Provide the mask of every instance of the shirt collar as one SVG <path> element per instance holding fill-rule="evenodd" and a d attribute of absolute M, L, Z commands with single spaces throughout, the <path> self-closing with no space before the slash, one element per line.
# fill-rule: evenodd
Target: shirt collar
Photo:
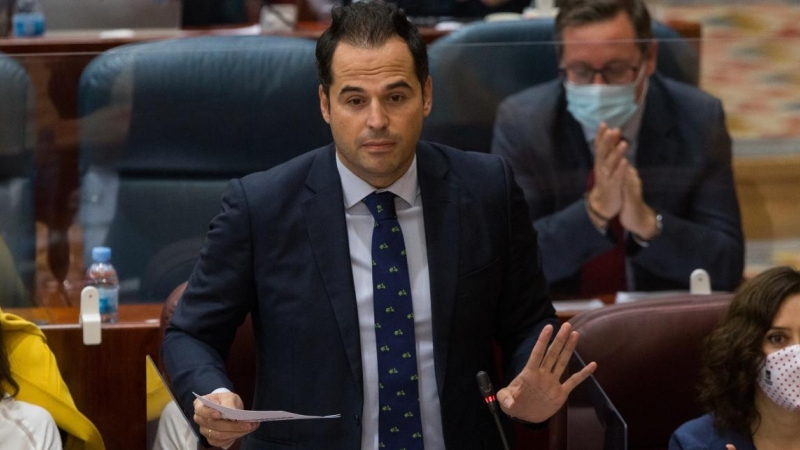
<path fill-rule="evenodd" d="M 386 189 L 377 189 L 356 175 L 345 166 L 341 161 L 338 152 L 336 152 L 336 163 L 342 184 L 345 209 L 348 210 L 362 201 L 365 197 L 374 192 L 379 192 L 388 191 L 393 193 L 403 200 L 407 204 L 406 207 L 414 206 L 419 189 L 417 171 L 417 164 L 416 155 L 407 171 L 396 181 Z"/>

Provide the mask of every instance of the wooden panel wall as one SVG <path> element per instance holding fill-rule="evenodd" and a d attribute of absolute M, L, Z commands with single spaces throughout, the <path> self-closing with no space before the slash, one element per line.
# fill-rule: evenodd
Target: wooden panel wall
<path fill-rule="evenodd" d="M 796 155 L 749 158 L 735 158 L 734 163 L 735 179 L 742 212 L 744 233 L 747 240 L 771 240 L 800 239 L 800 154 Z"/>

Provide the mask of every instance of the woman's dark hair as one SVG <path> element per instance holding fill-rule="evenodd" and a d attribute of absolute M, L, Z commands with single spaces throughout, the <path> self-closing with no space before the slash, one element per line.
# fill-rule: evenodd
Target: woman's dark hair
<path fill-rule="evenodd" d="M 428 77 L 428 64 L 427 47 L 416 27 L 409 22 L 404 12 L 391 3 L 380 1 L 364 1 L 340 7 L 334 7 L 332 11 L 332 23 L 317 41 L 316 56 L 318 77 L 325 95 L 329 95 L 330 86 L 333 82 L 333 74 L 331 69 L 332 59 L 337 46 L 341 42 L 354 46 L 366 48 L 375 48 L 381 46 L 393 37 L 398 37 L 405 41 L 413 58 L 417 77 L 423 87 Z"/>
<path fill-rule="evenodd" d="M 700 402 L 714 417 L 716 426 L 720 429 L 729 429 L 745 435 L 751 435 L 751 425 L 757 425 L 760 417 L 754 403 L 758 372 L 764 361 L 763 342 L 782 303 L 789 297 L 800 293 L 800 272 L 788 267 L 777 267 L 765 271 L 743 285 L 735 295 L 722 322 L 705 340 L 700 386 Z"/>
<path fill-rule="evenodd" d="M 5 346 L 4 337 L 2 326 L 2 322 L 0 320 L 0 400 L 7 394 L 14 396 L 19 392 L 19 386 L 13 378 L 12 376 L 10 364 L 7 351 Z"/>
<path fill-rule="evenodd" d="M 621 12 L 625 12 L 632 22 L 639 47 L 643 55 L 647 54 L 649 42 L 653 37 L 650 15 L 642 0 L 564 0 L 559 3 L 559 12 L 556 18 L 554 35 L 559 59 L 562 51 L 563 32 L 566 27 L 573 26 L 580 26 L 610 20 Z"/>

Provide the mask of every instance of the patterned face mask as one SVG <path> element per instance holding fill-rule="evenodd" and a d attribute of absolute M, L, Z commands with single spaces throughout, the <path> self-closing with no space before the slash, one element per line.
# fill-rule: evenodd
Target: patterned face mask
<path fill-rule="evenodd" d="M 767 355 L 764 363 L 759 373 L 758 383 L 763 392 L 774 402 L 778 405 L 791 411 L 800 411 L 800 345 L 793 345 Z"/>

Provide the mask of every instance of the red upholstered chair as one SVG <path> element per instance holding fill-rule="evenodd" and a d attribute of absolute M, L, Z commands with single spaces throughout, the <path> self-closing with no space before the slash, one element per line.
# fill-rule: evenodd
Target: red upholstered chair
<path fill-rule="evenodd" d="M 702 342 L 719 322 L 727 309 L 733 293 L 706 295 L 682 295 L 666 298 L 641 300 L 631 303 L 610 306 L 578 315 L 569 322 L 580 335 L 577 351 L 586 362 L 595 361 L 599 364 L 595 374 L 599 383 L 621 414 L 628 426 L 628 450 L 666 450 L 671 433 L 683 422 L 703 414 L 703 410 L 696 401 Z M 573 439 L 580 438 L 580 427 L 564 428 L 563 421 L 557 418 L 552 421 L 550 431 L 550 450 L 566 449 L 566 435 Z"/>

